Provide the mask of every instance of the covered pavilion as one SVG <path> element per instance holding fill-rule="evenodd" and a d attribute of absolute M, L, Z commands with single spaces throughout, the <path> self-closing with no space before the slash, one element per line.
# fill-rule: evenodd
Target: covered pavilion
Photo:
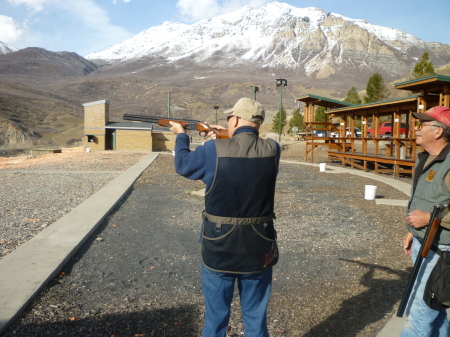
<path fill-rule="evenodd" d="M 357 105 L 313 95 L 306 95 L 295 99 L 304 103 L 304 121 L 307 128 L 305 161 L 314 161 L 313 156 L 314 149 L 318 146 L 328 146 L 328 161 L 340 161 L 343 166 L 349 166 L 363 170 L 374 169 L 376 173 L 383 172 L 390 172 L 397 177 L 401 174 L 412 174 L 417 152 L 421 150 L 415 143 L 414 119 L 412 112 L 423 112 L 434 106 L 440 105 L 450 107 L 450 76 L 436 75 L 395 84 L 395 89 L 410 91 L 411 95 L 401 98 Z M 329 116 L 330 123 L 314 122 L 315 106 L 323 106 L 327 108 L 326 112 Z M 390 127 L 390 131 L 381 133 L 380 128 L 381 122 Z M 325 137 L 318 137 L 316 130 L 325 131 Z M 355 127 L 360 128 L 361 132 L 360 136 L 354 133 Z"/>

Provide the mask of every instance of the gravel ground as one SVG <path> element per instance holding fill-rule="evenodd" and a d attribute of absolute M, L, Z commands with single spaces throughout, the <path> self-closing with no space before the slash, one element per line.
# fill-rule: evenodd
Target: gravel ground
<path fill-rule="evenodd" d="M 11 252 L 19 245 L 27 241 L 43 229 L 63 216 L 83 201 L 88 198 L 125 170 L 143 158 L 147 154 L 139 153 L 126 153 L 110 152 L 84 153 L 81 148 L 70 148 L 59 154 L 46 154 L 34 158 L 20 157 L 8 158 L 0 157 L 0 258 Z"/>
<path fill-rule="evenodd" d="M 4 336 L 199 336 L 203 322 L 203 305 L 200 286 L 198 232 L 203 201 L 201 197 L 190 193 L 202 189 L 204 184 L 177 176 L 173 169 L 172 156 L 160 155 L 138 180 L 133 189 L 117 209 L 104 222 L 89 240 L 16 322 L 5 332 Z M 376 335 L 395 311 L 406 283 L 409 260 L 404 256 L 400 245 L 404 230 L 404 207 L 381 205 L 363 199 L 364 184 L 373 184 L 372 180 L 349 174 L 336 175 L 320 173 L 317 167 L 282 163 L 276 193 L 276 206 L 280 261 L 274 269 L 273 293 L 269 310 L 269 324 L 271 336 L 304 336 L 313 337 L 330 336 L 367 337 Z M 10 203 L 9 214 L 21 214 L 14 228 L 24 226 L 23 219 L 51 219 L 58 207 L 48 210 L 41 204 L 40 213 L 21 212 L 22 207 L 33 208 L 19 198 L 16 203 Z M 238 298 L 234 299 L 229 336 L 242 335 Z M 388 185 L 377 182 L 377 198 L 406 199 L 405 195 Z M 301 143 L 283 147 L 282 159 L 301 159 Z M 46 175 L 23 175 L 23 189 Z M 87 189 L 66 200 L 74 206 L 93 189 Z M 41 184 L 42 199 L 53 192 L 53 185 Z M 137 160 L 140 154 L 114 154 L 114 159 L 99 159 L 108 162 L 130 155 Z M 69 159 L 54 166 L 64 170 L 73 165 Z M 73 175 L 67 175 L 67 185 L 75 184 Z M 83 168 L 91 170 L 88 163 L 83 159 Z M 114 177 L 108 172 L 105 183 Z M 320 150 L 314 156 L 320 162 Z M 91 185 L 101 187 L 100 181 Z M 2 193 L 9 194 L 9 190 L 2 189 Z"/>

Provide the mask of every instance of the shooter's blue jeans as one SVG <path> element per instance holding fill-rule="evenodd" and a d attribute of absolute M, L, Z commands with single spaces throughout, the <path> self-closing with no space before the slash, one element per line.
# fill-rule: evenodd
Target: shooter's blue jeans
<path fill-rule="evenodd" d="M 271 291 L 272 275 L 272 267 L 260 273 L 250 274 L 243 274 L 221 273 L 213 271 L 202 265 L 202 285 L 205 302 L 205 325 L 203 331 L 203 337 L 225 337 L 230 315 L 230 308 L 233 297 L 235 281 L 237 281 L 240 299 L 243 323 L 245 328 L 245 337 L 269 337 L 267 326 L 266 315 Z"/>
<path fill-rule="evenodd" d="M 448 331 L 449 325 L 446 310 L 439 311 L 429 308 L 423 300 L 424 289 L 429 276 L 439 257 L 439 255 L 430 250 L 426 258 L 423 260 L 406 309 L 406 315 L 408 319 L 402 330 L 401 337 L 448 337 Z M 414 264 L 422 244 L 414 237 L 412 249 L 412 259 Z M 439 245 L 439 249 L 443 251 L 450 251 L 450 246 L 446 245 Z"/>

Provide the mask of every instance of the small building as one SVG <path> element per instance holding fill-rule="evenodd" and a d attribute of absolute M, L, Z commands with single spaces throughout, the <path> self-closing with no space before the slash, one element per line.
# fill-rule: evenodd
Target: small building
<path fill-rule="evenodd" d="M 83 104 L 84 110 L 84 147 L 86 151 L 110 150 L 125 151 L 173 151 L 175 144 L 175 135 L 167 129 L 154 129 L 153 124 L 144 122 L 114 122 L 109 120 L 109 101 L 102 100 Z"/>

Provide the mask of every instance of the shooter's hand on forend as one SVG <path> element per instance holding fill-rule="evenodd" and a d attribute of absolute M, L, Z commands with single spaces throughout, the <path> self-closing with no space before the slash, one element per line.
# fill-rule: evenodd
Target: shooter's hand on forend
<path fill-rule="evenodd" d="M 173 121 L 169 121 L 170 126 L 171 124 L 170 131 L 171 131 L 175 133 L 175 134 L 184 133 L 186 134 L 187 132 L 185 128 L 179 123 Z"/>

